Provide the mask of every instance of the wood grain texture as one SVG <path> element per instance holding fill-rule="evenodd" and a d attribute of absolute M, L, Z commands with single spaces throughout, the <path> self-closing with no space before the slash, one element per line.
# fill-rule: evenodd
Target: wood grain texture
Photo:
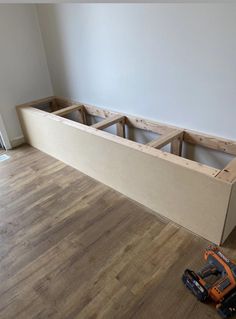
<path fill-rule="evenodd" d="M 196 145 L 199 145 L 216 150 L 230 154 L 236 155 L 236 141 L 231 140 L 220 137 L 215 136 L 178 127 L 167 124 L 155 122 L 150 120 L 133 116 L 126 114 L 113 111 L 107 109 L 101 108 L 72 100 L 67 98 L 55 96 L 45 98 L 27 103 L 17 106 L 20 107 L 26 106 L 27 107 L 31 106 L 35 107 L 45 103 L 50 102 L 52 110 L 50 111 L 54 111 L 71 106 L 75 104 L 83 105 L 85 110 L 87 114 L 104 118 L 110 117 L 118 115 L 125 117 L 125 124 L 129 126 L 156 133 L 160 135 L 167 134 L 175 129 L 184 131 L 184 135 L 183 138 L 185 142 Z M 86 121 L 82 121 L 82 123 L 86 124 Z"/>
<path fill-rule="evenodd" d="M 184 137 L 184 141 L 191 144 L 196 145 L 201 145 L 201 146 L 220 151 L 226 153 L 234 155 L 236 155 L 236 141 L 223 138 L 206 134 L 189 130 L 185 130 Z"/>
<path fill-rule="evenodd" d="M 149 142 L 147 145 L 152 147 L 160 149 L 164 146 L 168 144 L 172 141 L 176 139 L 180 136 L 183 135 L 183 131 L 179 130 L 173 130 L 166 134 L 162 135 L 156 139 Z"/>
<path fill-rule="evenodd" d="M 92 125 L 93 128 L 100 129 L 104 129 L 110 126 L 119 122 L 123 121 L 125 117 L 120 115 L 113 115 L 115 116 L 108 117 L 105 119 Z"/>
<path fill-rule="evenodd" d="M 236 180 L 236 158 L 235 158 L 229 162 L 224 169 L 219 172 L 216 177 L 218 179 L 223 180 L 230 183 L 234 183 Z"/>
<path fill-rule="evenodd" d="M 152 132 L 159 134 L 165 134 L 174 129 L 180 129 L 177 127 L 173 126 L 156 122 L 149 120 L 137 117 L 136 117 L 126 114 L 113 111 L 104 108 L 100 108 L 93 105 L 89 105 L 85 103 L 86 104 L 83 103 L 86 109 L 87 113 L 93 116 L 98 116 L 104 118 L 110 117 L 116 115 L 121 115 L 125 116 L 125 122 L 128 126 L 133 127 Z"/>
<path fill-rule="evenodd" d="M 187 267 L 197 269 L 203 265 L 202 253 L 208 242 L 173 224 L 155 216 L 147 209 L 139 205 L 117 192 L 84 175 L 78 171 L 33 148 L 25 146 L 10 152 L 11 159 L 0 164 L 0 214 L 1 218 L 0 231 L 1 246 L 0 255 L 0 318 L 5 319 L 125 319 L 218 319 L 215 309 L 198 302 L 181 283 L 182 271 Z M 235 247 L 236 239 L 234 235 L 229 242 L 225 252 L 232 258 L 236 257 Z"/>
<path fill-rule="evenodd" d="M 125 127 L 125 120 L 121 121 L 116 124 L 116 130 L 117 136 L 119 136 L 125 138 L 126 138 Z"/>
<path fill-rule="evenodd" d="M 216 150 L 230 154 L 236 155 L 236 141 L 232 140 L 195 131 L 178 127 L 165 123 L 161 123 L 147 119 L 138 117 L 133 115 L 112 111 L 104 108 L 100 108 L 96 106 L 84 104 L 88 114 L 105 118 L 111 116 L 117 115 L 119 114 L 125 116 L 126 120 L 126 125 L 148 131 L 156 133 L 160 135 L 167 134 L 175 129 L 184 131 L 184 136 L 183 138 L 185 142 L 195 145 L 200 145 L 204 147 Z"/>
<path fill-rule="evenodd" d="M 182 158 L 168 153 L 163 152 L 148 146 L 139 144 L 87 126 L 32 108 L 23 108 L 19 110 L 23 130 L 28 140 L 29 144 L 60 160 L 131 198 L 135 200 L 156 212 L 187 228 L 200 236 L 219 244 L 222 236 L 231 189 L 231 185 L 215 178 L 215 171 L 208 171 L 208 167 L 195 164 L 197 171 L 193 170 L 194 165 L 187 165 L 192 162 L 186 161 L 186 166 L 181 166 L 185 163 Z"/>
<path fill-rule="evenodd" d="M 84 106 L 80 105 L 73 105 L 66 107 L 53 112 L 53 114 L 61 116 L 65 115 L 76 110 L 79 110 Z"/>
<path fill-rule="evenodd" d="M 179 156 L 182 156 L 182 150 L 183 138 L 183 134 L 176 139 L 171 142 L 171 153 Z"/>

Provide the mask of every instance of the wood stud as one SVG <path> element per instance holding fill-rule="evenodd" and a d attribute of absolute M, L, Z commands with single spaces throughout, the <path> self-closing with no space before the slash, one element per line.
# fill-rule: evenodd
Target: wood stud
<path fill-rule="evenodd" d="M 180 157 L 182 153 L 182 143 L 184 142 L 201 146 L 236 156 L 236 141 L 231 140 L 202 133 L 181 129 L 177 127 L 140 118 L 131 116 L 86 104 L 81 104 L 72 100 L 55 96 L 49 97 L 17 106 L 20 107 L 36 107 L 41 104 L 46 103 L 50 103 L 53 115 L 63 116 L 77 110 L 80 115 L 80 119 L 81 123 L 87 125 L 87 115 L 97 116 L 105 119 L 93 125 L 91 127 L 101 130 L 106 128 L 116 123 L 117 136 L 125 138 L 125 125 L 136 128 L 156 133 L 162 136 L 154 140 L 145 145 L 159 149 L 168 144 L 171 143 L 171 153 Z M 222 170 L 215 174 L 214 174 L 217 178 L 231 183 L 236 180 L 236 159 L 234 159 Z"/>
<path fill-rule="evenodd" d="M 216 177 L 219 179 L 232 183 L 233 182 L 236 180 L 236 158 L 233 159 L 233 160 L 229 162 L 225 168 L 221 171 L 219 173 Z"/>
<path fill-rule="evenodd" d="M 183 131 L 177 130 L 173 130 L 166 134 L 165 134 L 158 138 L 148 143 L 147 145 L 152 147 L 160 149 L 171 142 L 179 138 L 183 133 Z"/>
<path fill-rule="evenodd" d="M 232 154 L 236 154 L 236 142 L 170 126 L 138 118 L 128 116 L 119 113 L 82 104 L 69 100 L 52 97 L 22 105 L 17 108 L 23 132 L 27 142 L 33 146 L 61 160 L 129 197 L 146 206 L 179 224 L 217 244 L 223 243 L 236 225 L 236 159 L 229 163 L 222 171 L 176 155 L 181 155 L 182 141 L 202 146 Z M 123 138 L 125 125 L 157 133 L 162 136 L 146 145 Z M 105 119 L 91 127 L 80 123 L 86 124 L 86 114 L 97 116 Z M 78 112 L 81 116 L 81 123 L 60 117 L 71 112 Z M 101 130 L 115 123 L 118 137 Z M 42 110 L 42 104 L 48 107 L 48 103 L 53 107 L 60 109 L 51 114 Z M 161 147 L 171 142 L 171 150 L 173 154 L 156 149 Z M 60 147 L 62 139 L 67 136 L 66 150 Z M 51 104 L 52 100 L 56 100 L 56 106 Z M 93 160 L 98 156 L 98 161 Z M 38 104 L 41 108 L 37 109 Z"/>
<path fill-rule="evenodd" d="M 236 156 L 236 141 L 231 140 L 213 136 L 188 130 L 185 130 L 183 140 L 188 143 L 195 145 L 199 145 L 208 148 L 219 151 Z"/>
<path fill-rule="evenodd" d="M 180 156 L 182 155 L 182 151 L 183 135 L 183 131 L 182 134 L 181 133 L 177 139 L 176 137 L 173 141 L 172 139 L 171 146 L 171 153 L 175 155 Z"/>
<path fill-rule="evenodd" d="M 72 105 L 58 110 L 53 112 L 53 114 L 61 116 L 63 116 L 72 112 L 76 110 L 78 110 L 82 109 L 82 105 L 79 105 L 75 104 L 77 105 Z"/>
<path fill-rule="evenodd" d="M 120 115 L 114 115 L 114 116 L 104 119 L 104 120 L 93 125 L 91 126 L 94 128 L 99 129 L 103 129 L 108 127 L 112 125 L 120 122 L 124 120 L 125 117 Z"/>
<path fill-rule="evenodd" d="M 125 134 L 125 121 L 123 120 L 121 121 L 116 124 L 117 134 L 119 136 L 124 138 L 126 137 Z"/>

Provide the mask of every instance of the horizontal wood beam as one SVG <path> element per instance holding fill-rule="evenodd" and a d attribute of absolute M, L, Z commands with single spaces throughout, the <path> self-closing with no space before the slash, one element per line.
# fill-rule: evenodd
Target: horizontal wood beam
<path fill-rule="evenodd" d="M 18 108 L 27 107 L 35 107 L 42 104 L 47 103 L 48 103 L 52 102 L 55 98 L 55 96 L 51 96 L 49 97 L 40 99 L 33 101 L 32 101 L 22 104 L 16 106 L 17 110 Z"/>
<path fill-rule="evenodd" d="M 167 124 L 152 121 L 145 119 L 124 114 L 125 113 L 120 113 L 95 106 L 86 104 L 83 103 L 86 114 L 93 116 L 97 116 L 103 118 L 107 118 L 115 115 L 124 116 L 125 118 L 125 123 L 127 126 L 148 131 L 156 133 L 162 135 L 168 134 L 171 130 L 183 130 L 184 132 L 183 141 L 194 145 L 198 145 L 215 150 L 230 154 L 236 156 L 236 141 L 231 140 L 209 135 L 199 132 L 191 131 L 193 130 L 183 129 Z M 57 112 L 56 107 L 61 108 L 61 107 L 65 108 L 67 106 L 76 105 L 80 104 L 75 101 L 60 97 L 54 96 L 36 101 L 33 101 L 20 106 L 37 106 L 38 104 L 50 102 L 54 103 L 54 100 L 56 105 L 51 107 Z"/>
<path fill-rule="evenodd" d="M 184 134 L 183 140 L 188 143 L 195 145 L 199 145 L 208 148 L 227 153 L 236 156 L 236 141 L 234 141 L 227 139 L 222 138 L 209 135 L 192 131 L 186 130 Z"/>
<path fill-rule="evenodd" d="M 137 117 L 127 116 L 126 119 L 126 124 L 130 127 L 131 127 L 147 131 L 159 134 L 161 135 L 166 134 L 172 130 L 177 128 L 171 126 L 152 121 Z"/>
<path fill-rule="evenodd" d="M 104 129 L 112 125 L 122 121 L 124 120 L 125 116 L 119 115 L 114 115 L 114 116 L 104 119 L 104 120 L 93 125 L 92 126 L 93 128 L 100 129 Z"/>
<path fill-rule="evenodd" d="M 214 177 L 221 171 L 214 168 L 191 160 L 168 153 L 159 150 L 133 141 L 125 138 L 117 138 L 117 136 L 108 133 L 101 130 L 94 131 L 91 126 L 82 125 L 78 123 L 65 118 L 58 118 L 57 122 L 63 122 L 67 126 L 71 127 L 75 127 L 79 130 L 91 133 L 110 141 L 114 142 L 141 152 L 154 157 L 163 159 L 166 161 L 182 167 L 187 167 L 192 170 L 208 176 Z M 51 120 L 55 120 L 54 115 L 34 108 L 30 108 L 29 104 L 25 104 L 17 106 L 17 111 L 20 119 L 23 124 L 24 120 L 23 113 L 24 115 L 26 111 L 27 122 L 29 120 L 28 117 L 31 119 L 30 113 L 31 114 L 39 117 L 47 114 L 47 118 Z M 23 125 L 23 131 L 25 135 L 28 141 L 30 135 L 28 131 L 26 131 Z"/>
<path fill-rule="evenodd" d="M 165 124 L 141 118 L 119 113 L 105 109 L 90 105 L 85 104 L 86 111 L 89 115 L 96 116 L 104 118 L 119 114 L 120 115 L 124 115 L 126 118 L 126 123 L 128 126 L 148 131 L 163 135 L 170 132 L 170 131 L 175 129 L 180 130 L 182 129 L 168 124 Z M 184 130 L 183 128 L 184 133 L 183 140 L 184 141 L 191 144 L 200 145 L 207 148 L 213 149 L 234 155 L 236 156 L 236 141 L 234 141 L 213 136 L 202 133 L 189 130 Z"/>
<path fill-rule="evenodd" d="M 44 98 L 34 101 L 27 103 L 25 104 L 27 105 L 31 107 L 32 107 L 46 103 L 48 103 L 52 102 L 55 98 L 54 96 L 49 96 L 51 97 Z"/>
<path fill-rule="evenodd" d="M 103 118 L 106 118 L 111 116 L 118 115 L 125 116 L 125 124 L 131 127 L 140 129 L 152 132 L 159 134 L 164 134 L 168 132 L 172 129 L 178 129 L 176 127 L 156 122 L 137 117 L 133 117 L 129 115 L 123 114 L 105 109 L 99 108 L 95 106 L 84 104 L 86 110 L 89 115 L 96 116 Z"/>
<path fill-rule="evenodd" d="M 224 169 L 220 171 L 216 177 L 217 178 L 231 183 L 235 181 L 236 181 L 236 158 L 234 159 L 228 163 L 228 164 Z"/>
<path fill-rule="evenodd" d="M 59 109 L 65 108 L 69 106 L 81 104 L 74 100 L 61 97 L 57 96 L 55 96 L 55 101 L 58 106 Z"/>
<path fill-rule="evenodd" d="M 119 114 L 118 112 L 114 112 L 106 109 L 95 107 L 97 106 L 87 105 L 89 104 L 84 104 L 84 106 L 86 110 L 87 114 L 92 116 L 104 118 L 110 117 L 116 115 L 125 115 L 123 114 Z"/>
<path fill-rule="evenodd" d="M 147 145 L 156 148 L 160 149 L 161 148 L 169 143 L 173 140 L 176 139 L 183 134 L 183 131 L 181 130 L 174 130 L 146 144 Z"/>
<path fill-rule="evenodd" d="M 214 179 L 215 170 L 172 154 L 168 154 L 157 149 L 128 140 L 88 126 L 84 125 L 32 108 L 21 108 L 20 117 L 25 136 L 29 143 L 56 158 L 101 181 L 139 202 L 158 212 L 163 211 L 166 217 L 171 218 L 175 222 L 183 223 L 187 217 L 189 222 L 181 225 L 186 227 L 199 225 L 197 229 L 189 228 L 191 231 L 195 231 L 218 244 L 221 240 L 231 188 L 229 183 Z M 165 200 L 165 191 L 168 187 L 168 197 L 173 201 L 167 200 L 164 204 L 157 200 L 157 193 L 161 199 Z M 66 150 L 57 147 L 65 136 L 67 137 Z M 108 166 L 107 152 L 110 149 Z M 209 228 L 215 236 L 211 237 Z M 124 158 L 129 160 L 124 165 Z M 175 186 L 169 187 L 173 181 Z M 191 179 L 192 183 L 186 187 Z M 132 179 L 132 185 L 128 182 Z M 141 169 L 142 175 L 138 173 Z M 207 168 L 207 175 L 204 173 Z M 120 178 L 121 173 L 123 178 Z"/>
<path fill-rule="evenodd" d="M 80 109 L 84 107 L 81 105 L 75 104 L 77 105 L 72 105 L 56 111 L 54 112 L 53 113 L 53 114 L 61 116 L 65 115 L 72 112 L 76 110 L 82 110 Z"/>

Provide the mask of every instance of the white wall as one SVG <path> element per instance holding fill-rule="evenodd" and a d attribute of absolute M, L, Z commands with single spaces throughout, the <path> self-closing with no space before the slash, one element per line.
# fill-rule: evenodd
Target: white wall
<path fill-rule="evenodd" d="M 9 138 L 15 143 L 22 135 L 15 109 L 15 105 L 36 99 L 51 95 L 53 94 L 44 50 L 41 37 L 35 5 L 5 5 L 1 4 L 0 7 L 0 95 L 0 113 L 3 118 Z"/>
<path fill-rule="evenodd" d="M 53 84 L 56 94 L 63 95 L 85 102 L 153 119 L 230 138 L 236 138 L 235 120 L 236 112 L 236 4 L 226 4 L 74 4 L 38 5 L 38 11 Z"/>

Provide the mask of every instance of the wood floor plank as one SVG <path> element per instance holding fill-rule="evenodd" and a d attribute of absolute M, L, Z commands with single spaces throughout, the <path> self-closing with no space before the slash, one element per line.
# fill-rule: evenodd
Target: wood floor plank
<path fill-rule="evenodd" d="M 169 222 L 153 215 L 149 210 L 111 189 L 47 155 L 29 146 L 25 146 L 9 152 L 10 159 L 0 164 L 0 318 L 7 319 L 112 319 L 170 319 L 195 319 L 218 318 L 214 307 L 197 302 L 182 284 L 181 277 L 184 269 L 189 267 L 197 270 L 204 263 L 202 253 L 208 242 Z M 234 232 L 223 249 L 228 255 L 236 258 L 236 232 Z"/>

